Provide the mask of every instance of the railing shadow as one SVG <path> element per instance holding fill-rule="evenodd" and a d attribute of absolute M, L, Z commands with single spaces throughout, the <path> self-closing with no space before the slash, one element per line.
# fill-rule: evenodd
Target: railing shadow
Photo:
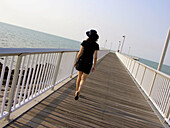
<path fill-rule="evenodd" d="M 40 102 L 30 109 L 17 118 L 12 122 L 5 126 L 6 127 L 11 125 L 12 123 L 12 125 L 17 127 L 21 127 L 23 126 L 23 124 L 19 125 L 20 124 L 14 122 L 17 122 L 18 119 L 24 116 L 24 114 L 25 114 L 33 109 L 37 109 L 36 106 L 40 105 L 38 104 L 43 104 L 43 101 L 48 100 L 48 98 L 52 96 L 53 94 L 58 93 L 59 95 L 50 102 L 49 103 L 49 104 L 45 106 L 42 110 L 38 110 L 41 112 L 39 112 L 31 119 L 25 124 L 24 125 L 24 126 L 30 126 L 30 122 L 32 124 L 33 121 L 35 123 L 34 126 L 35 127 L 39 127 L 37 126 L 42 125 L 41 123 L 45 120 L 39 119 L 41 115 L 42 116 L 43 114 L 43 110 L 44 112 L 47 108 L 48 110 L 48 113 L 46 113 L 45 117 L 43 117 L 44 118 L 46 117 L 50 118 L 49 115 L 51 115 L 55 110 L 57 106 L 58 106 L 71 95 L 72 92 L 74 96 L 73 90 L 75 90 L 76 82 L 76 78 L 73 79 L 74 83 L 70 84 L 68 84 L 67 83 L 65 84 L 60 88 L 59 89 L 55 91 Z M 66 84 L 68 85 L 66 86 L 68 86 L 62 93 L 60 90 L 61 88 L 66 85 Z M 50 106 L 56 106 L 56 107 L 52 107 L 49 109 L 48 109 L 49 107 Z M 83 96 L 81 96 L 81 98 L 86 98 Z M 35 121 L 36 119 L 36 122 Z"/>

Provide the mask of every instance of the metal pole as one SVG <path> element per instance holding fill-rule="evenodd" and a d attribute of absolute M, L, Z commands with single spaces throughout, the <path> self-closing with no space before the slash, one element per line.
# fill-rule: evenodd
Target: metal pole
<path fill-rule="evenodd" d="M 119 41 L 119 44 L 117 52 L 119 52 L 120 47 L 121 43 L 121 41 Z"/>
<path fill-rule="evenodd" d="M 161 57 L 157 70 L 160 71 L 162 67 L 162 66 L 165 56 L 169 42 L 170 38 L 170 26 L 168 32 L 166 39 L 162 53 Z"/>
<path fill-rule="evenodd" d="M 110 51 L 112 47 L 112 41 L 111 44 Z"/>
<path fill-rule="evenodd" d="M 107 39 L 104 46 L 105 49 L 106 45 Z"/>
<path fill-rule="evenodd" d="M 123 40 L 121 48 L 121 52 L 120 50 L 121 54 L 122 52 L 125 39 L 125 36 L 123 36 Z"/>
<path fill-rule="evenodd" d="M 21 54 L 19 57 L 18 55 L 18 57 L 15 69 L 14 76 L 12 83 L 12 84 L 9 96 L 9 100 L 7 109 L 8 115 L 8 116 L 4 119 L 9 120 L 11 112 L 13 102 L 14 98 L 15 91 L 16 89 L 17 83 L 19 72 L 20 67 L 22 58 Z"/>

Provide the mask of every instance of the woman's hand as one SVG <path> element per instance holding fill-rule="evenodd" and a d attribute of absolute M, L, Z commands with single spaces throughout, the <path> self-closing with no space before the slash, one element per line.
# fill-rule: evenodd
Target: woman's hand
<path fill-rule="evenodd" d="M 76 67 L 77 62 L 76 64 L 75 62 L 74 67 Z"/>
<path fill-rule="evenodd" d="M 92 72 L 96 71 L 95 70 L 95 67 L 92 67 Z"/>

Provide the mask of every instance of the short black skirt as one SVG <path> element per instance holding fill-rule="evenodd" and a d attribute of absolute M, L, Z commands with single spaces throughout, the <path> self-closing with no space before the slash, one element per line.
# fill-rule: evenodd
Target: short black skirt
<path fill-rule="evenodd" d="M 81 58 L 79 59 L 78 60 L 76 64 L 76 70 L 81 71 L 87 74 L 89 74 L 91 70 L 92 66 L 92 62 L 86 59 Z"/>

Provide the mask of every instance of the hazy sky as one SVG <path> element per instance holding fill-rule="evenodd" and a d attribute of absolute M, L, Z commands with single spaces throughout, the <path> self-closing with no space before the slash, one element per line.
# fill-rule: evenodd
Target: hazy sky
<path fill-rule="evenodd" d="M 158 62 L 160 58 L 170 24 L 170 0 L 0 0 L 0 22 L 3 22 L 48 33 L 79 41 L 86 39 L 85 32 L 93 28 L 97 30 L 99 34 L 100 38 L 98 42 L 101 47 L 105 47 L 105 42 L 107 39 L 106 47 L 110 49 L 111 43 L 113 43 L 112 48 L 113 50 L 117 50 L 119 41 L 123 40 L 122 36 L 125 35 L 126 36 L 125 43 L 123 49 L 123 53 L 128 53 L 129 47 L 131 47 L 130 52 L 131 55 L 142 57 L 146 59 L 152 60 Z M 170 65 L 170 46 L 169 46 L 166 54 L 165 63 L 166 64 Z"/>

